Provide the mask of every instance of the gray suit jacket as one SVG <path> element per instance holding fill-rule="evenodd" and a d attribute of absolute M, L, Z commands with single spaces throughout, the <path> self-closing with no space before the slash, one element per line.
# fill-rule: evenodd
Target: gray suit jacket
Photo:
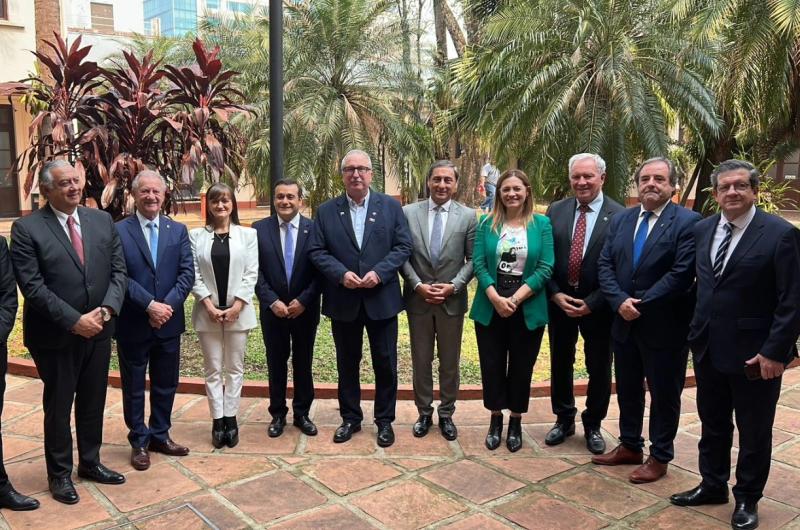
<path fill-rule="evenodd" d="M 432 266 L 429 249 L 428 209 L 430 200 L 426 200 L 404 206 L 403 212 L 408 222 L 413 241 L 412 255 L 400 270 L 405 280 L 403 292 L 407 313 L 421 314 L 430 310 L 430 306 L 413 288 L 418 283 L 453 283 L 457 292 L 446 300 L 443 305 L 446 312 L 452 316 L 465 314 L 468 308 L 466 287 L 473 276 L 472 252 L 477 222 L 476 211 L 452 200 L 443 237 L 443 246 L 437 267 Z"/>

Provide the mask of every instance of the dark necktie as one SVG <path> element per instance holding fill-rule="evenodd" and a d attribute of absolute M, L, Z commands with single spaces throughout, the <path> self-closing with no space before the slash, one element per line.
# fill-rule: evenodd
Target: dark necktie
<path fill-rule="evenodd" d="M 642 219 L 640 223 L 634 239 L 633 250 L 633 268 L 637 266 L 647 239 L 649 227 L 649 218 L 653 215 L 653 211 L 645 211 L 642 215 Z"/>
<path fill-rule="evenodd" d="M 580 212 L 575 227 L 571 245 L 568 262 L 568 282 L 572 287 L 577 287 L 579 281 L 581 264 L 586 233 L 586 213 L 591 210 L 588 205 L 579 205 Z"/>
<path fill-rule="evenodd" d="M 67 220 L 67 224 L 69 231 L 71 243 L 82 265 L 84 264 L 84 250 L 81 236 L 77 230 L 75 221 L 73 217 L 69 216 Z"/>
<path fill-rule="evenodd" d="M 284 245 L 284 261 L 287 279 L 287 283 L 290 283 L 292 274 L 294 255 L 294 241 L 292 235 L 293 224 L 284 222 L 286 230 Z"/>
<path fill-rule="evenodd" d="M 732 237 L 732 230 L 733 226 L 730 222 L 724 225 L 725 234 L 721 243 L 716 253 L 713 265 L 713 273 L 716 280 L 721 276 L 726 255 L 729 248 Z"/>

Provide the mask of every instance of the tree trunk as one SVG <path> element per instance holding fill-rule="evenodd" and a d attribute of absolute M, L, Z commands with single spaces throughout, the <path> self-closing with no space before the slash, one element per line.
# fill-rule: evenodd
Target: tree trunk
<path fill-rule="evenodd" d="M 441 7 L 440 7 L 443 17 L 445 26 L 453 41 L 456 52 L 458 57 L 462 57 L 466 48 L 467 42 L 463 32 L 460 27 L 457 20 L 449 6 L 446 0 L 439 0 Z"/>
<path fill-rule="evenodd" d="M 433 9 L 437 52 L 435 58 L 435 66 L 443 68 L 447 60 L 447 44 L 445 18 L 443 10 L 443 5 L 446 0 L 433 0 Z"/>

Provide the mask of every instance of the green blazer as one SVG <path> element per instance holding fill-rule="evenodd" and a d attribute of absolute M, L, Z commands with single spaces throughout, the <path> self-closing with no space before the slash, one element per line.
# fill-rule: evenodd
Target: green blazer
<path fill-rule="evenodd" d="M 526 326 L 530 331 L 548 324 L 548 314 L 546 284 L 552 274 L 554 262 L 554 252 L 551 223 L 545 215 L 535 214 L 533 220 L 527 225 L 527 235 L 528 253 L 523 273 L 524 281 L 531 289 L 534 294 L 523 302 L 522 307 Z M 485 215 L 479 221 L 473 249 L 473 266 L 478 285 L 469 317 L 475 321 L 485 326 L 489 325 L 494 314 L 494 308 L 486 294 L 486 288 L 496 284 L 497 274 L 497 247 L 499 240 L 499 234 L 491 229 L 491 216 Z"/>

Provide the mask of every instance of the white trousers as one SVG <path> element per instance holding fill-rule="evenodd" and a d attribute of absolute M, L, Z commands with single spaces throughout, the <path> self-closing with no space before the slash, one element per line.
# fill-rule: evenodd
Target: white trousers
<path fill-rule="evenodd" d="M 244 358 L 248 335 L 246 331 L 205 332 L 197 332 L 198 338 L 204 355 L 205 383 L 210 412 L 213 419 L 236 416 L 238 412 L 243 382 Z"/>

